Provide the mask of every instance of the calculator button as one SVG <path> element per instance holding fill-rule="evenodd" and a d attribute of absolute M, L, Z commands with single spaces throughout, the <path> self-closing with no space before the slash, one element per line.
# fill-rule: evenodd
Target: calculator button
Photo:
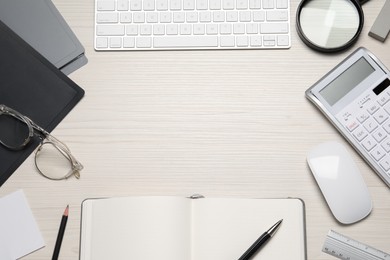
<path fill-rule="evenodd" d="M 369 137 L 363 140 L 362 143 L 363 147 L 368 151 L 372 150 L 372 148 L 374 148 L 377 143 L 370 135 Z M 389 150 L 390 148 L 390 139 L 389 141 Z"/>
<path fill-rule="evenodd" d="M 368 134 L 366 130 L 362 127 L 361 126 L 357 128 L 353 133 L 353 134 L 355 137 L 359 142 L 363 140 Z"/>
<path fill-rule="evenodd" d="M 369 114 L 367 111 L 363 111 L 362 113 L 357 116 L 357 120 L 361 123 L 362 123 L 369 118 L 370 115 Z"/>
<path fill-rule="evenodd" d="M 378 129 L 375 133 L 374 131 L 373 136 L 377 142 L 380 142 L 386 138 L 386 136 L 387 136 L 385 131 L 382 128 Z"/>
<path fill-rule="evenodd" d="M 390 134 L 390 120 L 387 120 L 382 126 L 386 131 L 386 132 Z"/>
<path fill-rule="evenodd" d="M 385 110 L 381 109 L 377 111 L 374 115 L 375 120 L 380 124 L 381 124 L 386 120 L 387 120 L 389 116 L 388 117 L 388 113 Z"/>
<path fill-rule="evenodd" d="M 354 130 L 359 126 L 359 123 L 357 121 L 353 121 L 349 123 L 346 125 L 346 126 L 348 130 L 352 132 Z"/>
<path fill-rule="evenodd" d="M 380 95 L 382 96 L 378 99 L 378 103 L 382 106 L 386 104 L 390 99 L 390 97 L 387 92 L 385 93 L 383 94 L 385 95 Z"/>
<path fill-rule="evenodd" d="M 384 148 L 384 149 L 388 154 L 390 151 L 390 138 L 388 138 L 381 143 L 382 148 Z"/>
<path fill-rule="evenodd" d="M 378 127 L 378 125 L 373 118 L 369 118 L 369 120 L 368 118 L 364 124 L 363 124 L 366 130 L 371 133 L 374 130 Z"/>
<path fill-rule="evenodd" d="M 386 112 L 390 114 L 390 103 L 388 103 L 383 107 L 386 111 Z"/>
<path fill-rule="evenodd" d="M 373 102 L 373 103 L 370 104 L 367 110 L 371 115 L 375 113 L 379 108 L 379 105 L 378 104 Z"/>
<path fill-rule="evenodd" d="M 376 161 L 378 161 L 386 155 L 386 153 L 380 146 L 376 146 L 372 151 L 371 154 Z"/>
<path fill-rule="evenodd" d="M 389 171 L 390 169 L 390 157 L 388 154 L 380 163 L 381 166 L 385 171 Z"/>

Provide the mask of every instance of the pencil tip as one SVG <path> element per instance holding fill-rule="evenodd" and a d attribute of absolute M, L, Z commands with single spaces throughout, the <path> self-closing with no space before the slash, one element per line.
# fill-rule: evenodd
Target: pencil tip
<path fill-rule="evenodd" d="M 68 216 L 69 212 L 69 205 L 66 206 L 66 207 L 63 215 L 66 216 Z"/>

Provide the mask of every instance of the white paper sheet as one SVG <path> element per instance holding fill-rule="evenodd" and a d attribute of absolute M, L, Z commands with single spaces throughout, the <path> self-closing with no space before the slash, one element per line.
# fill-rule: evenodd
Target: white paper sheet
<path fill-rule="evenodd" d="M 19 190 L 4 197 L 0 198 L 0 259 L 5 260 L 14 260 L 22 257 L 45 246 L 44 241 L 27 201 L 23 191 Z"/>

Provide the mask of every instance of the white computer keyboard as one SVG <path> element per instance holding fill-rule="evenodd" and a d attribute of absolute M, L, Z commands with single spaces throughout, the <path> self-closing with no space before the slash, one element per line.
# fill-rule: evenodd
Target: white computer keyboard
<path fill-rule="evenodd" d="M 94 45 L 96 50 L 149 50 L 184 49 L 283 49 L 291 47 L 290 20 L 290 5 L 289 0 L 95 0 L 95 41 Z"/>

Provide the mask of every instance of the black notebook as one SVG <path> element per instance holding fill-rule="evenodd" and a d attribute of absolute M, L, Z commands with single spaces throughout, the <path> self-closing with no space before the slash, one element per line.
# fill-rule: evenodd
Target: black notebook
<path fill-rule="evenodd" d="M 51 132 L 79 101 L 84 95 L 84 90 L 71 80 L 11 30 L 6 25 L 0 21 L 0 103 L 12 108 L 23 114 L 48 131 Z M 34 139 L 26 148 L 20 151 L 11 151 L 0 145 L 0 187 L 9 177 L 34 150 L 39 144 L 39 139 Z"/>

